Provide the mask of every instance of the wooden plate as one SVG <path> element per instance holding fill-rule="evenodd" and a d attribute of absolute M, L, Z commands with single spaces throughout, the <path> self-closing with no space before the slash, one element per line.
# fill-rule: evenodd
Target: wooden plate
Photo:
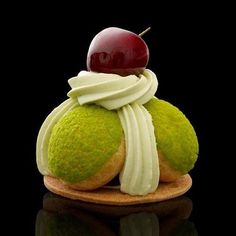
<path fill-rule="evenodd" d="M 187 174 L 179 178 L 177 181 L 169 183 L 160 183 L 157 190 L 153 193 L 151 193 L 145 196 L 133 196 L 123 193 L 116 189 L 101 188 L 96 190 L 90 191 L 81 191 L 75 190 L 70 188 L 64 184 L 59 180 L 53 177 L 49 176 L 44 176 L 44 183 L 47 189 L 54 193 L 70 199 L 77 200 L 99 204 L 112 205 L 118 205 L 120 206 L 142 204 L 147 203 L 158 202 L 174 198 L 182 195 L 188 191 L 192 185 L 192 181 L 191 176 Z"/>

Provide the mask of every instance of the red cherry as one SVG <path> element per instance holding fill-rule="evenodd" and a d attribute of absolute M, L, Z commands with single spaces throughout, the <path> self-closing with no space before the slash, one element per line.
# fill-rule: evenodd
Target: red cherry
<path fill-rule="evenodd" d="M 93 39 L 90 45 L 87 56 L 87 68 L 89 71 L 107 73 L 113 73 L 118 74 L 122 76 L 126 76 L 132 74 L 138 75 L 143 72 L 146 67 L 148 63 L 149 57 L 149 50 L 146 44 L 142 38 L 138 35 L 132 32 L 119 28 L 114 27 L 110 27 L 103 30 L 96 35 Z"/>

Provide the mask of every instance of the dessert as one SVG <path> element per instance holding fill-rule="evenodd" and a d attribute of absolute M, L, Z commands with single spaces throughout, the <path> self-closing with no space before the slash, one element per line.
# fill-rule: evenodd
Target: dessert
<path fill-rule="evenodd" d="M 149 49 L 141 37 L 129 31 L 113 27 L 102 30 L 95 36 L 90 45 L 87 57 L 87 65 L 88 71 L 82 71 L 75 77 L 68 80 L 71 89 L 68 93 L 69 98 L 50 113 L 44 122 L 39 132 L 37 142 L 37 165 L 40 172 L 44 176 L 44 183 L 49 190 L 66 197 L 105 204 L 125 205 L 159 201 L 175 197 L 185 193 L 191 186 L 191 177 L 187 174 L 194 166 L 198 153 L 198 141 L 194 129 L 189 121 L 181 111 L 173 105 L 154 96 L 157 90 L 158 82 L 155 74 L 150 70 L 146 68 L 149 58 Z M 109 187 L 109 182 L 119 175 L 118 187 Z"/>

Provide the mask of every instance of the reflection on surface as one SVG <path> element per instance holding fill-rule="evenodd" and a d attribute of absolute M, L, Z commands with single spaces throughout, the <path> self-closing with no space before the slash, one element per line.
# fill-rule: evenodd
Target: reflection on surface
<path fill-rule="evenodd" d="M 111 206 L 99 205 L 70 200 L 63 198 L 51 193 L 47 193 L 44 197 L 43 202 L 43 208 L 38 212 L 36 220 L 36 236 L 60 236 L 64 235 L 71 236 L 80 235 L 113 236 L 117 235 L 126 236 L 142 235 L 149 236 L 165 236 L 169 235 L 174 236 L 193 236 L 197 235 L 197 231 L 193 223 L 188 220 L 192 210 L 192 201 L 186 197 L 181 197 L 158 203 L 133 206 Z"/>

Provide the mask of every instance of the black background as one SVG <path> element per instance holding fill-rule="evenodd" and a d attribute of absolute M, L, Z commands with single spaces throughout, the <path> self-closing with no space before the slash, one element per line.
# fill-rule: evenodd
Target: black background
<path fill-rule="evenodd" d="M 221 218 L 214 214 L 224 207 L 221 203 L 215 204 L 220 194 L 218 189 L 222 184 L 219 176 L 222 175 L 221 151 L 216 150 L 220 143 L 217 137 L 220 127 L 216 131 L 217 115 L 216 111 L 219 87 L 215 75 L 217 53 L 215 49 L 215 32 L 219 15 L 214 13 L 214 6 L 177 4 L 164 7 L 150 4 L 141 5 L 137 4 L 130 8 L 124 3 L 117 5 L 111 2 L 105 6 L 80 6 L 69 8 L 59 4 L 52 6 L 47 5 L 29 6 L 22 11 L 18 11 L 17 6 L 9 17 L 14 16 L 14 20 L 7 29 L 9 34 L 8 58 L 12 62 L 9 73 L 14 80 L 4 80 L 13 91 L 7 96 L 13 101 L 8 108 L 12 113 L 10 121 L 14 134 L 11 133 L 9 139 L 11 144 L 14 135 L 14 148 L 10 145 L 9 149 L 12 157 L 8 159 L 12 166 L 10 173 L 13 178 L 13 185 L 11 180 L 5 181 L 7 184 L 10 216 L 9 221 L 14 216 L 14 223 L 22 225 L 16 230 L 30 236 L 34 231 L 35 218 L 38 210 L 42 207 L 42 197 L 47 191 L 43 185 L 42 178 L 37 170 L 35 160 L 35 147 L 37 134 L 42 123 L 49 112 L 64 100 L 69 89 L 67 81 L 70 77 L 74 76 L 81 70 L 85 70 L 87 50 L 92 39 L 99 31 L 110 26 L 115 26 L 139 33 L 151 25 L 152 29 L 143 37 L 149 47 L 150 53 L 150 59 L 148 67 L 157 74 L 159 81 L 157 96 L 172 103 L 181 109 L 189 119 L 195 128 L 199 140 L 200 150 L 199 157 L 194 170 L 190 172 L 193 179 L 193 186 L 187 195 L 193 200 L 194 209 L 191 218 L 195 224 L 200 235 L 206 235 L 216 230 L 215 225 L 221 225 Z"/>

